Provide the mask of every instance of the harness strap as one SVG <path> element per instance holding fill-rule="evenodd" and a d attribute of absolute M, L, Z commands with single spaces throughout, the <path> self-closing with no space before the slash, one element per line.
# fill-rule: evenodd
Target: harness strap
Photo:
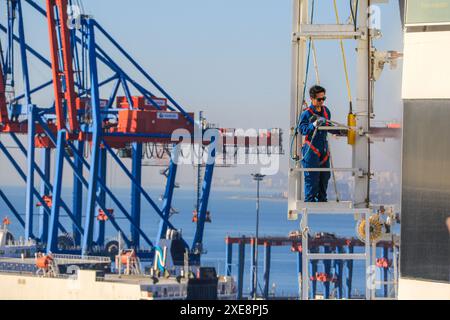
<path fill-rule="evenodd" d="M 319 158 L 320 159 L 322 155 L 320 151 L 309 141 L 307 135 L 305 139 L 305 145 L 306 143 L 309 147 Z M 320 163 L 320 165 L 322 165 L 329 159 L 330 155 L 330 154 L 328 151 L 324 158 Z M 323 107 L 323 113 L 326 120 L 329 120 L 329 115 L 325 107 Z M 309 107 L 305 110 L 307 111 L 312 115 L 317 115 L 313 110 L 313 109 Z"/>
<path fill-rule="evenodd" d="M 330 152 L 328 151 L 325 157 L 320 163 L 320 165 L 322 165 L 326 163 L 330 157 Z"/>
<path fill-rule="evenodd" d="M 305 139 L 305 144 L 307 144 L 310 148 L 319 158 L 320 160 L 321 154 L 320 152 L 309 140 Z"/>
<path fill-rule="evenodd" d="M 327 118 L 325 119 L 330 120 L 329 113 L 328 113 L 326 108 L 324 105 L 323 110 L 324 118 Z M 311 107 L 309 107 L 305 110 L 307 111 L 312 115 L 317 115 L 315 116 L 319 115 L 315 113 Z"/>
<path fill-rule="evenodd" d="M 331 120 L 329 118 L 329 115 L 325 107 L 323 107 L 324 116 L 327 120 Z"/>

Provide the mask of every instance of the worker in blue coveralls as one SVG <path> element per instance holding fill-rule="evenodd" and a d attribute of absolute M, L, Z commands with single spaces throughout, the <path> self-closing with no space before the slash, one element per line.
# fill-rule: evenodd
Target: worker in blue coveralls
<path fill-rule="evenodd" d="M 328 132 L 325 130 L 318 130 L 319 127 L 329 125 L 328 120 L 331 120 L 331 114 L 328 108 L 324 105 L 326 100 L 326 89 L 315 84 L 310 90 L 311 105 L 302 112 L 299 126 L 299 130 L 305 138 L 302 150 L 303 157 L 302 162 L 303 168 L 330 168 L 330 155 L 327 137 Z M 328 172 L 304 172 L 305 182 L 305 202 L 327 202 L 327 191 L 329 180 L 332 175 Z"/>

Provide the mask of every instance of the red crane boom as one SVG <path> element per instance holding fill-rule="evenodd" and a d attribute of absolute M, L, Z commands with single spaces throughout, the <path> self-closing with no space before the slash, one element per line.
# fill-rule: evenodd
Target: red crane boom
<path fill-rule="evenodd" d="M 77 97 L 75 92 L 73 64 L 70 37 L 70 30 L 67 24 L 68 19 L 67 8 L 67 0 L 47 0 L 47 15 L 49 34 L 53 82 L 55 98 L 55 105 L 57 121 L 57 126 L 58 130 L 67 129 L 72 133 L 76 133 L 79 129 L 79 125 L 77 117 L 76 100 Z M 63 110 L 63 99 L 65 99 L 67 106 L 67 115 L 70 128 L 66 128 Z M 60 64 L 58 53 L 59 49 L 57 28 L 59 27 L 61 45 L 62 67 Z M 56 20 L 55 12 L 57 10 L 60 22 L 57 27 Z M 65 92 L 63 92 L 62 83 L 63 78 L 65 82 Z"/>

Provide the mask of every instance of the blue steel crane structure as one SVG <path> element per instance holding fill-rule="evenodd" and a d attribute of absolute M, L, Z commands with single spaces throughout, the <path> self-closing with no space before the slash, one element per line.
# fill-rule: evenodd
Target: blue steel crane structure
<path fill-rule="evenodd" d="M 152 257 L 155 247 L 165 237 L 168 229 L 177 229 L 170 220 L 177 170 L 176 158 L 181 142 L 192 144 L 192 139 L 181 136 L 179 141 L 172 141 L 172 134 L 175 129 L 183 129 L 188 137 L 196 130 L 206 131 L 194 121 L 194 114 L 186 112 L 158 83 L 94 18 L 85 15 L 67 16 L 73 2 L 66 0 L 45 0 L 46 8 L 32 0 L 7 0 L 7 24 L 0 23 L 0 29 L 6 36 L 7 48 L 1 55 L 0 72 L 0 134 L 10 136 L 19 150 L 26 158 L 26 168 L 22 168 L 20 162 L 0 140 L 0 151 L 7 159 L 26 185 L 26 206 L 24 219 L 15 204 L 10 201 L 6 192 L 0 189 L 0 197 L 23 228 L 25 238 L 34 239 L 48 252 L 56 253 L 62 250 L 58 245 L 58 237 L 69 232 L 73 233 L 73 247 L 65 249 L 71 253 L 90 254 L 105 246 L 105 228 L 107 222 L 117 230 L 128 247 L 137 249 L 142 256 Z M 162 207 L 158 206 L 142 185 L 142 167 L 143 145 L 147 143 L 163 143 L 173 145 Z M 181 239 L 195 261 L 199 261 L 201 250 L 216 153 L 217 134 L 210 134 L 209 141 L 204 142 L 210 149 L 203 182 L 201 199 L 193 244 Z M 50 50 L 49 59 L 28 44 L 26 37 L 23 4 L 27 4 L 47 21 Z M 131 209 L 120 202 L 116 193 L 108 186 L 106 172 L 107 157 L 113 159 L 131 183 Z M 141 223 L 141 200 L 146 200 L 161 221 L 156 238 L 152 241 Z M 32 88 L 29 64 L 30 55 L 51 70 L 52 79 Z M 52 85 L 55 99 L 51 106 L 42 107 L 33 103 L 33 96 Z M 73 200 L 70 204 L 61 196 L 65 169 L 73 176 Z M 16 94 L 17 88 L 15 81 L 15 48 L 19 48 L 23 92 Z M 124 230 L 124 224 L 118 222 L 111 209 L 106 207 L 106 198 L 114 203 L 127 222 L 129 230 Z M 142 83 L 120 66 L 119 59 L 125 59 L 146 82 Z M 99 34 L 121 55 L 116 60 L 95 38 Z M 117 150 L 122 150 L 131 146 L 131 170 L 117 154 Z M 100 77 L 99 64 L 114 74 L 104 79 Z M 101 99 L 100 92 L 112 84 L 112 90 L 108 99 Z M 70 226 L 60 220 L 62 210 L 70 218 Z M 39 215 L 39 230 L 37 235 L 33 229 Z M 41 152 L 40 163 L 35 162 L 37 151 Z M 27 137 L 26 145 L 19 139 L 20 134 Z M 120 87 L 126 97 L 117 97 Z M 85 149 L 90 149 L 90 156 L 85 155 Z M 40 206 L 38 215 L 35 211 L 36 205 Z M 38 190 L 35 183 L 40 181 L 41 185 Z M 132 96 L 133 91 L 138 93 L 140 97 Z"/>

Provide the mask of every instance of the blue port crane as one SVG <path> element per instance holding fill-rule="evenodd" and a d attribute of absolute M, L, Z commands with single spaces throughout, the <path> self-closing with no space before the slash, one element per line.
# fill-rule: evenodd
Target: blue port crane
<path fill-rule="evenodd" d="M 120 234 L 127 247 L 136 249 L 142 257 L 152 258 L 155 246 L 166 237 L 167 231 L 178 229 L 169 219 L 175 195 L 177 163 L 171 159 L 161 208 L 142 185 L 142 166 L 143 150 L 148 143 L 170 145 L 174 160 L 180 151 L 181 142 L 172 140 L 173 128 L 182 129 L 189 135 L 195 130 L 206 131 L 194 121 L 194 114 L 186 111 L 94 18 L 86 15 L 69 16 L 70 10 L 75 4 L 68 0 L 11 0 L 6 2 L 7 22 L 0 22 L 0 29 L 6 36 L 6 47 L 1 56 L 0 71 L 0 135 L 9 136 L 19 152 L 27 161 L 23 169 L 17 156 L 1 141 L 0 150 L 26 185 L 24 216 L 9 199 L 7 188 L 0 189 L 0 197 L 23 228 L 25 238 L 35 240 L 47 252 L 67 252 L 79 254 L 90 254 L 105 247 L 105 227 L 112 227 Z M 194 260 L 200 262 L 202 244 L 216 153 L 212 151 L 205 171 L 198 220 L 195 224 L 193 244 L 189 244 L 181 237 L 182 241 Z M 22 5 L 28 5 L 33 13 L 41 16 L 48 29 L 49 57 L 32 47 L 27 40 L 26 25 Z M 114 161 L 130 182 L 130 208 L 121 202 L 118 195 L 107 183 L 107 158 Z M 141 208 L 145 200 L 160 220 L 158 231 L 154 238 L 142 227 Z M 29 68 L 30 59 L 43 65 L 52 73 L 48 81 L 32 87 L 32 72 Z M 50 106 L 40 106 L 33 103 L 35 95 L 52 87 L 54 98 Z M 73 178 L 71 203 L 63 197 L 62 188 L 68 172 Z M 15 51 L 18 47 L 20 57 L 22 84 L 20 90 L 15 82 Z M 69 248 L 61 249 L 58 239 L 69 233 L 73 240 Z M 130 149 L 131 167 L 117 154 Z M 120 59 L 124 59 L 134 68 L 133 73 L 120 65 Z M 99 71 L 99 65 L 113 75 L 103 79 Z M 215 134 L 205 143 L 210 148 L 215 149 Z M 107 198 L 117 209 L 118 213 L 107 207 Z M 107 42 L 105 47 L 95 39 L 99 35 Z M 106 45 L 120 53 L 113 56 L 106 48 Z M 69 223 L 63 221 L 62 214 L 68 215 Z M 191 145 L 191 140 L 186 137 L 181 141 Z M 38 233 L 34 232 L 36 222 L 40 225 Z M 119 214 L 127 223 L 117 221 Z M 117 96 L 121 88 L 124 97 Z M 40 151 L 40 164 L 36 161 Z M 36 188 L 36 182 L 40 182 L 40 188 Z M 21 136 L 27 137 L 24 144 Z M 109 87 L 109 93 L 102 99 Z M 137 78 L 146 79 L 142 83 Z"/>
<path fill-rule="evenodd" d="M 220 129 L 205 125 L 203 117 L 196 122 L 194 114 L 185 110 L 131 55 L 124 47 L 91 16 L 83 14 L 72 0 L 7 0 L 6 4 L 7 22 L 0 21 L 0 30 L 6 35 L 0 41 L 0 135 L 9 138 L 16 152 L 0 140 L 0 152 L 25 185 L 24 199 L 25 212 L 10 200 L 7 187 L 0 187 L 0 198 L 23 229 L 25 238 L 35 240 L 40 250 L 50 253 L 91 254 L 109 254 L 114 247 L 118 249 L 118 239 L 107 239 L 107 234 L 118 232 L 126 247 L 135 250 L 141 259 L 152 260 L 157 247 L 168 243 L 175 233 L 183 253 L 187 253 L 191 264 L 201 263 L 206 223 L 211 221 L 208 206 L 216 160 L 219 152 L 226 158 L 227 149 L 235 156 L 236 148 L 261 148 L 257 153 L 282 154 L 282 133 L 280 129 L 270 129 L 258 136 L 239 135 L 225 136 L 231 129 Z M 197 195 L 193 221 L 192 242 L 188 243 L 172 220 L 179 157 L 183 147 L 195 145 L 207 156 L 205 163 L 198 166 L 199 170 L 204 170 L 202 182 Z M 163 147 L 169 155 L 166 164 L 166 182 L 161 207 L 143 185 L 143 159 L 150 145 Z M 28 41 L 34 26 L 28 25 L 21 5 L 28 6 L 27 14 L 33 14 L 48 30 L 48 54 L 42 53 Z M 130 205 L 123 203 L 117 191 L 110 186 L 111 179 L 107 174 L 110 161 L 118 168 L 129 183 Z M 142 222 L 142 208 L 144 204 L 151 208 L 151 213 L 159 220 L 156 235 L 152 236 Z M 39 65 L 49 71 L 47 81 L 36 84 L 35 70 L 31 66 Z M 35 104 L 36 97 L 43 94 L 52 102 L 45 106 Z M 63 194 L 63 186 L 72 184 L 72 200 Z M 16 69 L 19 64 L 22 84 L 18 86 Z M 24 166 L 20 157 L 26 161 Z"/>

